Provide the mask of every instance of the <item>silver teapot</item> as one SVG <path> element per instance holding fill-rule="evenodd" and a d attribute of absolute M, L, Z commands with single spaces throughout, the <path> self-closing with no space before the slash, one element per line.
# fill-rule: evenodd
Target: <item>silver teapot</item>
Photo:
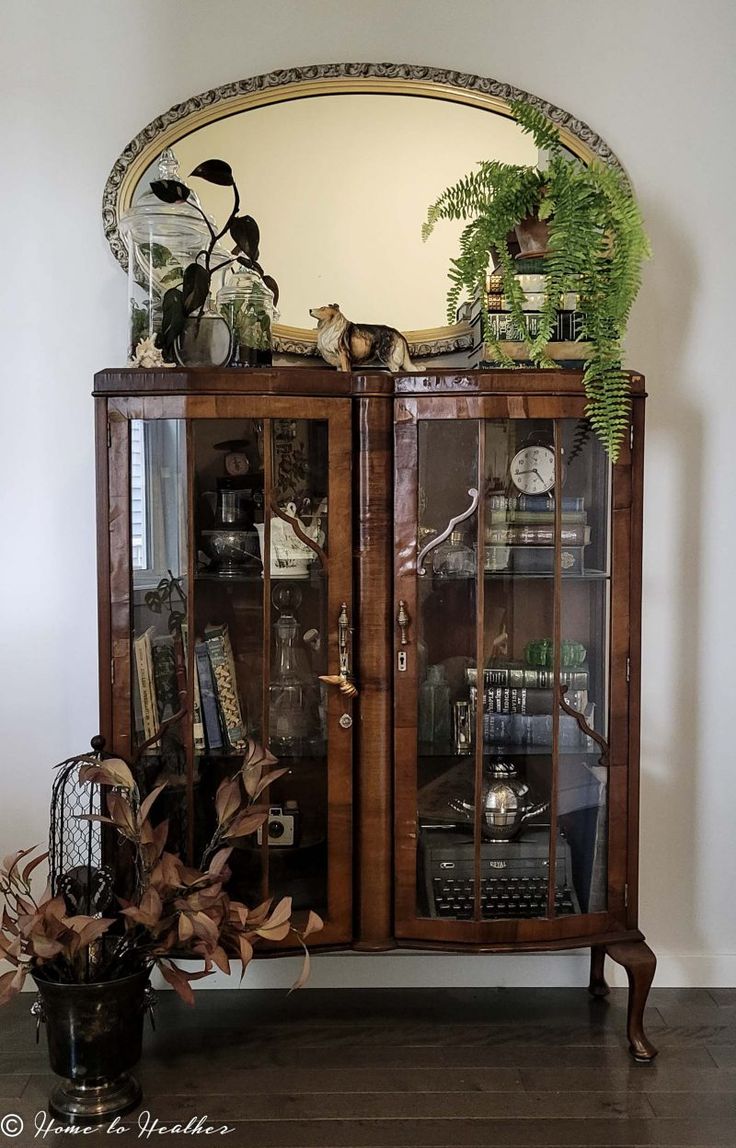
<path fill-rule="evenodd" d="M 484 778 L 481 799 L 482 812 L 481 823 L 481 834 L 485 840 L 497 842 L 512 840 L 528 820 L 549 808 L 549 802 L 534 804 L 531 797 L 529 786 L 518 777 L 516 767 L 513 763 L 498 761 L 489 766 Z M 475 806 L 463 800 L 451 802 L 451 807 L 457 812 L 473 815 Z"/>

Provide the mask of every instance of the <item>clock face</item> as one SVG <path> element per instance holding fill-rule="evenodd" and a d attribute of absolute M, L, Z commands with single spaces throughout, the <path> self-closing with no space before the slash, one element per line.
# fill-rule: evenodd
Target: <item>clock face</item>
<path fill-rule="evenodd" d="M 228 476 L 235 477 L 245 476 L 249 470 L 249 463 L 246 454 L 240 451 L 230 451 L 225 455 L 224 462 L 225 470 Z"/>
<path fill-rule="evenodd" d="M 555 476 L 555 462 L 554 451 L 548 447 L 530 445 L 519 450 L 512 459 L 510 467 L 510 475 L 514 484 L 522 493 L 532 495 L 545 494 L 553 488 Z"/>

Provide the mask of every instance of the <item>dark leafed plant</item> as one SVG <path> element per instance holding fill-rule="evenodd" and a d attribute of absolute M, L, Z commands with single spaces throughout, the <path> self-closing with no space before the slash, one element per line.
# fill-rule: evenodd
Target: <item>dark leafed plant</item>
<path fill-rule="evenodd" d="M 162 578 L 154 590 L 148 591 L 145 595 L 145 604 L 153 613 L 162 614 L 165 608 L 168 614 L 168 629 L 171 634 L 179 633 L 186 620 L 186 595 L 183 588 L 181 579 L 174 576 L 170 569 L 167 578 Z"/>
<path fill-rule="evenodd" d="M 256 832 L 268 819 L 268 806 L 261 801 L 268 787 L 286 771 L 271 768 L 277 760 L 251 740 L 238 773 L 222 782 L 216 794 L 217 827 L 197 869 L 166 850 L 168 822 L 153 823 L 150 815 L 164 786 L 157 787 L 141 802 L 130 767 L 121 759 L 86 758 L 79 771 L 80 782 L 104 786 L 107 793 L 105 814 L 86 815 L 82 820 L 102 822 L 129 844 L 135 856 L 137 873 L 136 892 L 130 899 L 118 899 L 118 907 L 105 916 L 70 914 L 64 895 L 53 896 L 49 885 L 39 898 L 33 893 L 31 876 L 49 855 L 25 849 L 5 858 L 0 869 L 0 893 L 4 902 L 0 932 L 0 957 L 13 967 L 0 978 L 0 1005 L 21 990 L 30 971 L 58 983 L 82 983 L 90 979 L 90 968 L 95 981 L 113 980 L 155 966 L 187 1004 L 195 1002 L 190 982 L 210 974 L 216 967 L 229 974 L 231 959 L 241 961 L 243 974 L 259 942 L 281 942 L 291 935 L 298 939 L 304 951 L 304 963 L 294 988 L 301 987 L 310 972 L 306 938 L 323 926 L 320 917 L 311 911 L 301 929 L 292 924 L 291 897 L 266 901 L 252 908 L 230 897 L 225 887 L 231 874 L 228 863 L 234 843 Z M 199 958 L 203 968 L 192 973 L 178 967 L 174 958 Z"/>
<path fill-rule="evenodd" d="M 185 268 L 181 287 L 172 287 L 165 292 L 162 301 L 162 322 L 157 344 L 168 358 L 172 357 L 176 341 L 183 332 L 188 318 L 196 312 L 201 317 L 209 294 L 212 275 L 217 271 L 236 262 L 256 272 L 274 296 L 274 303 L 278 302 L 279 289 L 275 280 L 264 272 L 258 260 L 260 237 L 258 224 L 249 214 L 240 215 L 240 195 L 229 164 L 219 159 L 210 159 L 197 166 L 191 175 L 216 185 L 230 187 L 233 193 L 233 208 L 223 228 L 217 231 L 204 211 L 191 197 L 190 189 L 178 180 L 164 179 L 151 182 L 151 190 L 163 202 L 171 205 L 187 203 L 201 214 L 210 234 L 210 241 L 207 248 L 198 253 L 197 259 Z M 232 259 L 223 260 L 213 265 L 212 260 L 216 245 L 228 234 L 235 244 Z"/>
<path fill-rule="evenodd" d="M 628 378 L 622 368 L 622 341 L 630 310 L 639 289 L 642 262 L 651 253 L 640 213 L 624 174 L 596 160 L 585 166 L 565 156 L 557 128 L 540 110 L 522 101 L 511 102 L 510 109 L 523 130 L 531 134 L 537 147 L 549 154 L 545 168 L 485 161 L 442 194 L 430 208 L 422 233 L 426 240 L 440 219 L 470 219 L 460 238 L 460 255 L 451 261 L 448 319 L 454 321 L 457 304 L 464 290 L 473 298 L 485 299 L 485 284 L 491 258 L 495 252 L 507 302 L 531 361 L 544 368 L 557 366 L 546 354 L 563 293 L 577 292 L 583 323 L 581 339 L 587 346 L 583 382 L 588 400 L 586 411 L 590 424 L 615 462 L 628 425 L 630 401 Z M 517 269 L 507 239 L 516 228 L 532 221 L 548 221 L 548 250 L 545 258 L 546 290 L 537 335 L 527 336 L 522 290 L 515 276 Z M 483 336 L 503 365 L 515 365 L 494 335 L 485 304 L 482 309 Z"/>

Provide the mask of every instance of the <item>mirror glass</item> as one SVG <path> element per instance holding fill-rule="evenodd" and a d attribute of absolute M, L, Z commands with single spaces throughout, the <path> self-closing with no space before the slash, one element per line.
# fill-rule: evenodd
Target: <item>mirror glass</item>
<path fill-rule="evenodd" d="M 189 98 L 152 121 L 133 138 L 114 164 L 103 195 L 103 222 L 114 255 L 127 267 L 127 254 L 117 223 L 158 176 L 158 157 L 168 147 L 177 155 L 182 180 L 206 159 L 221 158 L 232 166 L 241 195 L 241 213 L 251 214 L 261 227 L 260 263 L 280 285 L 279 318 L 274 328 L 275 348 L 286 353 L 316 354 L 315 324 L 308 311 L 336 301 L 350 321 L 394 325 L 408 336 L 415 355 L 442 354 L 472 345 L 471 329 L 465 323 L 448 323 L 446 304 L 449 260 L 457 254 L 462 222 L 442 222 L 425 245 L 420 234 L 430 203 L 483 159 L 523 165 L 540 161 L 533 143 L 510 116 L 509 99 L 529 98 L 560 126 L 562 145 L 583 162 L 596 158 L 620 166 L 607 144 L 582 121 L 535 96 L 495 80 L 415 65 L 327 64 L 251 77 Z M 232 205 L 230 191 L 193 178 L 191 184 L 207 211 L 223 227 Z"/>
<path fill-rule="evenodd" d="M 261 264 L 280 283 L 280 324 L 300 328 L 315 326 L 308 309 L 337 301 L 346 315 L 359 322 L 386 322 L 405 331 L 446 325 L 447 268 L 463 224 L 448 221 L 424 244 L 420 232 L 428 207 L 440 193 L 482 159 L 493 158 L 516 164 L 536 163 L 537 153 L 532 142 L 511 119 L 475 106 L 410 96 L 342 93 L 256 107 L 205 125 L 173 143 L 183 180 L 205 159 L 220 157 L 231 164 L 241 196 L 242 209 L 255 217 L 261 229 Z M 232 191 L 196 179 L 190 182 L 206 210 L 222 227 L 232 207 Z M 156 171 L 155 160 L 138 181 L 133 200 L 146 190 Z"/>

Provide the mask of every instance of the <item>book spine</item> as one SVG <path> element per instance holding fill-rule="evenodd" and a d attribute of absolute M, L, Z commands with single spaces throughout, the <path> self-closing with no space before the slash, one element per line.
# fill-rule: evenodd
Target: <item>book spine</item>
<path fill-rule="evenodd" d="M 495 714 L 513 714 L 550 715 L 554 704 L 554 693 L 553 689 L 533 688 L 493 687 L 485 691 L 484 707 L 487 712 Z M 567 693 L 566 700 L 574 709 L 583 710 L 587 704 L 587 691 L 574 690 Z"/>
<path fill-rule="evenodd" d="M 521 526 L 553 526 L 555 521 L 555 510 L 533 511 L 524 511 L 497 509 L 490 511 L 489 518 L 491 524 Z M 587 511 L 562 511 L 561 519 L 563 525 L 587 525 Z"/>
<path fill-rule="evenodd" d="M 507 510 L 527 512 L 537 512 L 541 511 L 554 513 L 556 501 L 553 496 L 541 495 L 523 495 L 513 496 L 494 494 L 489 497 L 489 506 L 491 510 Z M 563 496 L 561 508 L 563 512 L 568 511 L 583 511 L 585 507 L 585 501 L 583 497 L 571 496 Z"/>
<path fill-rule="evenodd" d="M 208 649 L 222 722 L 222 726 L 229 748 L 234 752 L 244 752 L 246 748 L 246 736 L 238 693 L 233 654 L 227 626 L 211 627 L 205 631 L 205 640 Z"/>
<path fill-rule="evenodd" d="M 171 717 L 178 709 L 178 692 L 173 638 L 164 636 L 154 638 L 151 644 L 152 660 L 156 693 L 158 721 L 161 723 Z"/>
<path fill-rule="evenodd" d="M 516 525 L 492 526 L 486 533 L 486 542 L 491 545 L 532 545 L 553 546 L 555 541 L 555 532 L 554 527 L 539 525 L 520 526 Z M 583 525 L 570 525 L 561 527 L 560 535 L 563 546 L 580 546 L 587 545 L 590 540 L 590 528 Z"/>
<path fill-rule="evenodd" d="M 134 643 L 136 667 L 143 723 L 143 740 L 146 741 L 154 735 L 158 727 L 158 714 L 154 688 L 151 654 L 151 646 L 150 629 L 134 639 Z M 155 747 L 150 747 L 146 752 L 156 752 Z"/>
<path fill-rule="evenodd" d="M 195 658 L 202 709 L 204 729 L 208 750 L 214 750 L 222 748 L 222 738 L 217 701 L 207 645 L 204 641 L 195 645 Z"/>
<path fill-rule="evenodd" d="M 199 679 L 199 674 L 195 672 L 193 684 L 193 715 L 192 719 L 194 751 L 198 754 L 205 751 L 205 739 Z M 188 627 L 186 622 L 181 625 L 181 635 L 186 673 L 189 674 L 188 653 Z"/>

